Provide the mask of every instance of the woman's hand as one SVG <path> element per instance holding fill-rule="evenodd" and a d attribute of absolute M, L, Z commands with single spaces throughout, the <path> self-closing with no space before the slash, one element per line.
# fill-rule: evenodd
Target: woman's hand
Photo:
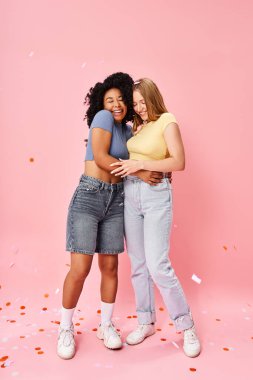
<path fill-rule="evenodd" d="M 164 177 L 163 173 L 159 172 L 150 171 L 144 170 L 140 170 L 142 171 L 138 171 L 135 175 L 144 182 L 150 185 L 151 186 L 155 186 L 160 183 L 162 182 L 162 180 Z"/>
<path fill-rule="evenodd" d="M 143 161 L 139 160 L 123 160 L 121 158 L 119 162 L 112 163 L 110 166 L 118 166 L 118 168 L 117 168 L 110 172 L 113 174 L 116 176 L 121 176 L 122 178 L 126 176 L 134 173 L 138 171 L 143 169 Z"/>

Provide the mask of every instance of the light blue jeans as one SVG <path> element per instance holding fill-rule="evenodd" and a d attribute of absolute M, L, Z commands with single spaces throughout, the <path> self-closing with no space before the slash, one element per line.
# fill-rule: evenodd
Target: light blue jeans
<path fill-rule="evenodd" d="M 158 287 L 169 314 L 175 325 L 177 331 L 185 330 L 193 326 L 193 322 L 188 304 L 179 281 L 172 267 L 168 257 L 169 247 L 169 238 L 172 222 L 172 190 L 168 178 L 163 178 L 162 182 L 156 186 L 151 186 L 134 176 L 128 176 L 124 182 L 125 201 L 124 210 L 124 216 L 125 234 L 128 254 L 130 258 L 131 264 L 132 282 L 135 294 L 137 312 L 139 324 L 148 324 L 156 322 L 154 291 L 154 283 Z"/>

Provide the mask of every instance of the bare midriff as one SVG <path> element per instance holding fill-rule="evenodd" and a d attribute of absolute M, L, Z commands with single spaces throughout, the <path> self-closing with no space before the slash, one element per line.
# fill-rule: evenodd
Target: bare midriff
<path fill-rule="evenodd" d="M 118 177 L 115 177 L 114 175 L 107 171 L 98 167 L 94 160 L 92 161 L 85 161 L 84 172 L 85 175 L 102 180 L 104 182 L 111 183 L 115 183 L 122 182 L 122 178 Z"/>

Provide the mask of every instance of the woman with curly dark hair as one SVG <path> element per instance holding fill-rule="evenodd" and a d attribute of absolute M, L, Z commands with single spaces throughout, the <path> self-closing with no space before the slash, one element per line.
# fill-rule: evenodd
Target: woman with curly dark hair
<path fill-rule="evenodd" d="M 106 78 L 103 83 L 97 83 L 86 96 L 85 101 L 89 106 L 86 115 L 87 122 L 90 128 L 85 160 L 85 169 L 78 186 L 74 193 L 69 206 L 67 226 L 67 251 L 71 252 L 71 266 L 64 283 L 62 313 L 59 331 L 57 354 L 64 359 L 71 359 L 75 354 L 74 329 L 72 320 L 75 309 L 83 287 L 84 282 L 89 273 L 95 251 L 99 254 L 98 261 L 101 274 L 101 323 L 98 328 L 97 337 L 103 340 L 106 347 L 112 349 L 117 349 L 122 347 L 121 339 L 115 327 L 111 321 L 117 290 L 118 278 L 117 274 L 118 264 L 118 254 L 124 252 L 123 220 L 124 202 L 123 184 L 122 179 L 111 174 L 111 164 L 121 159 L 128 159 L 128 153 L 126 142 L 132 136 L 131 127 L 125 123 L 132 120 L 133 111 L 132 104 L 132 93 L 133 79 L 126 73 L 115 73 Z M 154 184 L 159 182 L 159 174 L 140 170 L 137 175 L 143 180 Z"/>

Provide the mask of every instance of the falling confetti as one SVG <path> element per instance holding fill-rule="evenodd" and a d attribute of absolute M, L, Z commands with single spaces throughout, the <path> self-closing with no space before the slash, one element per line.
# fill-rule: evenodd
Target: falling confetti
<path fill-rule="evenodd" d="M 128 319 L 131 319 L 133 317 L 131 316 L 127 316 Z"/>
<path fill-rule="evenodd" d="M 160 312 L 161 311 L 164 311 L 164 308 L 163 307 L 159 307 Z"/>
<path fill-rule="evenodd" d="M 12 303 L 8 302 L 7 301 L 6 306 L 10 306 L 11 304 Z"/>
<path fill-rule="evenodd" d="M 11 268 L 16 264 L 12 262 L 9 266 Z"/>
<path fill-rule="evenodd" d="M 45 353 L 42 351 L 38 351 L 37 354 L 40 355 Z"/>
<path fill-rule="evenodd" d="M 190 371 L 195 372 L 196 372 L 196 368 L 189 368 Z"/>
<path fill-rule="evenodd" d="M 10 357 L 8 356 L 4 356 L 0 358 L 0 362 L 4 362 Z"/>
<path fill-rule="evenodd" d="M 155 329 L 158 331 L 162 331 L 162 329 L 160 328 Z"/>
<path fill-rule="evenodd" d="M 55 291 L 55 294 L 58 294 L 60 290 L 58 287 Z"/>
<path fill-rule="evenodd" d="M 35 347 L 35 350 L 40 351 L 41 349 L 41 347 Z"/>
<path fill-rule="evenodd" d="M 84 69 L 87 63 L 85 61 L 83 64 L 82 62 L 81 68 Z"/>
<path fill-rule="evenodd" d="M 44 294 L 44 297 L 47 298 L 49 297 L 49 294 L 45 293 L 47 294 Z"/>
<path fill-rule="evenodd" d="M 202 280 L 197 276 L 198 275 L 193 274 L 191 279 L 195 282 L 199 284 L 200 284 Z"/>
<path fill-rule="evenodd" d="M 101 314 L 101 310 L 99 308 L 97 311 L 97 314 Z"/>
<path fill-rule="evenodd" d="M 173 341 L 171 342 L 178 350 L 179 348 L 179 347 L 177 343 Z"/>
<path fill-rule="evenodd" d="M 225 351 L 229 351 L 229 348 L 225 347 L 222 349 Z"/>
<path fill-rule="evenodd" d="M 228 249 L 228 247 L 224 245 L 223 248 L 226 252 Z"/>
<path fill-rule="evenodd" d="M 160 338 L 161 341 L 166 341 L 168 339 L 164 338 Z"/>
<path fill-rule="evenodd" d="M 32 164 L 34 162 L 34 158 L 30 157 L 32 158 L 29 158 L 29 160 Z"/>
<path fill-rule="evenodd" d="M 97 328 L 93 328 L 92 331 L 97 331 Z"/>
<path fill-rule="evenodd" d="M 27 307 L 24 306 L 20 306 L 20 309 L 23 310 Z"/>

